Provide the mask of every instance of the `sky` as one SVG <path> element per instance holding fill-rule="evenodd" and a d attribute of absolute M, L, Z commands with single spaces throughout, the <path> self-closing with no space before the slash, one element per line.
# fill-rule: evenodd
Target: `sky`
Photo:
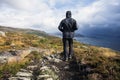
<path fill-rule="evenodd" d="M 120 26 L 120 0 L 0 0 L 0 25 L 5 26 L 13 27 L 18 28 L 29 28 L 38 30 L 42 30 L 49 33 L 58 32 L 58 26 L 61 20 L 65 18 L 65 14 L 68 10 L 72 11 L 72 17 L 76 20 L 78 24 L 79 30 L 84 30 L 89 28 L 100 27 L 110 28 L 112 24 L 112 27 Z M 116 26 L 113 26 L 114 25 Z"/>

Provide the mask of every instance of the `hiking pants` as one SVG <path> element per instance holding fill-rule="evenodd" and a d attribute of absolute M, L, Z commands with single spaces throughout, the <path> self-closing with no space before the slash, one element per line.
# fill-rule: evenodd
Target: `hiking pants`
<path fill-rule="evenodd" d="M 73 55 L 73 39 L 72 38 L 63 38 L 63 50 L 64 50 L 64 56 L 65 58 L 68 58 Z M 68 50 L 68 49 L 70 49 Z M 69 51 L 69 52 L 68 52 Z"/>

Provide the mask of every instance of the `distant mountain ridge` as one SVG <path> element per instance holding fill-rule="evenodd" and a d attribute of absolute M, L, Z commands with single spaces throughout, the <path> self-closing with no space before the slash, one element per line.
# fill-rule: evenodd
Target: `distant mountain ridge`
<path fill-rule="evenodd" d="M 17 32 L 31 34 L 36 34 L 37 35 L 46 37 L 49 36 L 46 32 L 38 30 L 28 29 L 16 28 L 9 27 L 5 26 L 0 26 L 0 31 L 9 32 Z"/>

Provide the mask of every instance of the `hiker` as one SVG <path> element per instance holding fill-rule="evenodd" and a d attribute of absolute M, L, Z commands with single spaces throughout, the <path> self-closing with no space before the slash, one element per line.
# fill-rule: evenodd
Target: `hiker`
<path fill-rule="evenodd" d="M 74 31 L 78 29 L 77 26 L 76 20 L 75 20 L 72 18 L 70 17 L 72 16 L 71 11 L 67 11 L 66 14 L 66 18 L 61 21 L 59 26 L 58 29 L 62 32 L 63 36 L 62 41 L 63 39 L 63 48 L 64 52 L 63 50 L 64 57 L 63 60 L 66 61 L 67 61 L 72 58 L 73 54 L 73 43 Z M 69 53 L 67 49 L 68 47 L 67 46 L 69 45 Z"/>

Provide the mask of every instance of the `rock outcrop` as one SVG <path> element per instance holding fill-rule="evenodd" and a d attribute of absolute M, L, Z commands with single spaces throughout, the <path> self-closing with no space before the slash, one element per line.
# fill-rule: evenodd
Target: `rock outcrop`
<path fill-rule="evenodd" d="M 5 37 L 6 37 L 6 36 L 5 32 L 1 31 L 0 32 L 0 36 Z"/>
<path fill-rule="evenodd" d="M 11 80 L 20 80 L 18 79 L 27 80 L 79 80 L 79 70 L 78 66 L 76 62 L 72 60 L 68 62 L 65 62 L 61 60 L 61 56 L 58 54 L 54 54 L 50 55 L 44 55 L 41 60 L 40 60 L 36 63 L 35 59 L 34 61 L 30 61 L 32 62 L 24 69 L 20 69 L 20 71 L 16 73 L 16 76 L 13 76 L 8 79 Z"/>

